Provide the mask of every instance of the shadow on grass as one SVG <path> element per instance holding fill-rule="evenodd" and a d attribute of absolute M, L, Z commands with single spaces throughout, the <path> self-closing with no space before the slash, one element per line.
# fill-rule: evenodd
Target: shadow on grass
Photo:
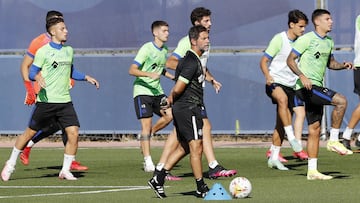
<path fill-rule="evenodd" d="M 335 171 L 330 171 L 326 172 L 320 172 L 326 175 L 334 176 L 333 177 L 333 179 L 348 179 L 352 176 L 349 175 L 341 174 L 341 172 Z M 297 174 L 297 175 L 306 177 L 308 175 L 305 173 L 301 174 Z"/>

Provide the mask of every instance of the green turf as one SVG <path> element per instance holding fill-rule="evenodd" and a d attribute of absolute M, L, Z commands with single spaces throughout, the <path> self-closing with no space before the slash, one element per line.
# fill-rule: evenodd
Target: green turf
<path fill-rule="evenodd" d="M 54 148 L 35 148 L 32 152 L 29 166 L 24 166 L 19 162 L 16 170 L 9 182 L 0 182 L 0 202 L 82 202 L 86 203 L 99 202 L 142 202 L 142 203 L 159 201 L 151 189 L 145 188 L 151 175 L 142 171 L 142 157 L 138 149 L 106 148 L 97 148 L 79 149 L 77 159 L 90 167 L 90 171 L 73 174 L 80 178 L 76 181 L 59 180 L 57 176 L 62 164 L 63 149 Z M 291 159 L 291 149 L 281 149 L 284 156 L 290 160 L 286 165 L 291 171 L 280 171 L 266 167 L 265 148 L 215 148 L 217 158 L 225 167 L 238 169 L 238 176 L 245 176 L 251 181 L 253 188 L 250 198 L 231 201 L 252 202 L 357 202 L 357 192 L 360 190 L 359 155 L 343 156 L 321 149 L 318 167 L 321 172 L 335 176 L 335 179 L 327 181 L 307 181 L 306 176 L 307 162 Z M 188 156 L 173 169 L 172 173 L 183 177 L 182 181 L 171 182 L 167 180 L 165 190 L 168 197 L 164 202 L 202 202 L 202 199 L 198 199 L 191 194 L 196 187 L 192 176 Z M 210 187 L 215 183 L 220 183 L 227 189 L 232 178 L 222 178 L 215 180 L 205 180 Z M 1 148 L 0 153 L 0 160 L 3 164 L 10 154 L 10 148 Z M 157 160 L 161 152 L 161 148 L 153 148 L 153 160 Z M 139 186 L 128 190 L 117 186 Z M 42 186 L 42 188 L 26 187 L 24 186 Z M 86 188 L 80 186 L 92 186 Z"/>

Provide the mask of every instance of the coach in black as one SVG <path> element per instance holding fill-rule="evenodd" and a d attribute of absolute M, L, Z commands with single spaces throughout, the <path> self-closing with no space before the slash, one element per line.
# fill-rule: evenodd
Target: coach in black
<path fill-rule="evenodd" d="M 177 148 L 169 157 L 163 169 L 152 177 L 148 183 L 154 190 L 157 196 L 160 198 L 166 197 L 163 187 L 165 178 L 165 171 L 170 169 L 184 156 L 190 153 L 190 161 L 197 187 L 196 196 L 199 197 L 204 197 L 209 190 L 207 185 L 204 182 L 202 172 L 202 164 L 201 160 L 202 156 L 202 131 L 203 123 L 201 113 L 201 108 L 203 105 L 203 89 L 202 85 L 205 79 L 205 74 L 200 61 L 199 58 L 209 47 L 209 35 L 207 29 L 200 25 L 190 28 L 189 33 L 189 37 L 191 44 L 191 48 L 177 66 L 175 76 L 176 82 L 169 95 L 168 100 L 169 105 L 173 104 L 172 109 L 175 127 L 176 127 L 179 144 Z"/>

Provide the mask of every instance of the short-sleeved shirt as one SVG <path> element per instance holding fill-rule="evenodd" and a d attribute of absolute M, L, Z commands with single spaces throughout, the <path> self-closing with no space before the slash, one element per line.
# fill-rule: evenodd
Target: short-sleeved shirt
<path fill-rule="evenodd" d="M 139 50 L 134 60 L 134 64 L 136 64 L 141 71 L 150 72 L 161 74 L 165 67 L 166 60 L 168 49 L 165 45 L 160 48 L 156 46 L 153 42 L 148 42 L 143 45 Z M 136 78 L 133 84 L 134 85 L 133 92 L 133 96 L 134 98 L 139 95 L 158 96 L 164 94 L 163 88 L 160 83 L 160 79 L 153 79 L 149 77 L 136 77 Z"/>
<path fill-rule="evenodd" d="M 184 58 L 180 60 L 178 66 L 176 70 L 175 75 L 176 80 L 182 81 L 187 84 L 185 89 L 183 93 L 178 98 L 174 98 L 174 106 L 178 102 L 184 103 L 188 103 L 193 104 L 197 106 L 203 106 L 203 91 L 202 84 L 205 79 L 205 75 L 201 63 L 197 54 L 191 50 L 186 53 Z"/>
<path fill-rule="evenodd" d="M 41 73 L 46 83 L 46 87 L 41 89 L 37 97 L 37 102 L 58 103 L 66 103 L 71 101 L 70 92 L 69 93 L 70 78 L 71 70 L 73 62 L 73 51 L 72 47 L 51 42 L 38 49 L 38 50 L 35 56 L 33 64 L 41 69 Z"/>
<path fill-rule="evenodd" d="M 187 51 L 189 51 L 191 48 L 191 43 L 189 37 L 190 36 L 185 36 L 179 41 L 176 48 L 173 52 L 172 55 L 176 57 L 178 59 L 180 59 L 184 57 Z M 204 68 L 206 68 L 208 57 L 209 59 L 210 48 L 210 46 L 207 52 L 206 50 L 200 57 L 200 60 L 203 67 Z"/>
<path fill-rule="evenodd" d="M 312 84 L 318 86 L 323 87 L 323 80 L 327 65 L 330 57 L 333 53 L 334 42 L 331 37 L 327 36 L 323 37 L 319 36 L 316 32 L 312 31 L 298 38 L 293 45 L 293 52 L 300 56 L 299 64 L 299 68 L 306 77 L 311 80 Z M 296 85 L 296 89 L 301 89 L 303 86 L 300 80 L 298 80 Z"/>
<path fill-rule="evenodd" d="M 35 55 L 38 49 L 40 48 L 51 41 L 51 37 L 48 33 L 44 33 L 42 34 L 41 34 L 32 40 L 27 50 L 26 54 L 32 58 L 34 58 Z"/>
<path fill-rule="evenodd" d="M 292 48 L 293 41 L 289 39 L 285 31 L 277 34 L 273 37 L 265 51 L 264 56 L 271 60 L 269 67 L 269 73 L 273 78 L 275 83 L 278 83 L 288 87 L 295 87 L 296 82 L 298 78 L 298 76 L 292 72 L 292 71 L 287 65 L 287 58 Z"/>

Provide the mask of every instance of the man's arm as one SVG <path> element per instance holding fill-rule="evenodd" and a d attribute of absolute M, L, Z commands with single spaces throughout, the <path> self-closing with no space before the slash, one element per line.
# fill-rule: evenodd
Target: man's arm
<path fill-rule="evenodd" d="M 33 62 L 33 58 L 26 54 L 25 55 L 21 64 L 20 70 L 22 78 L 23 78 L 25 89 L 26 87 L 26 94 L 24 102 L 24 104 L 29 105 L 31 105 L 35 103 L 36 97 L 35 91 L 31 81 L 29 78 L 29 71 L 30 67 Z"/>
<path fill-rule="evenodd" d="M 181 77 L 180 77 L 175 84 L 170 93 L 168 99 L 168 103 L 169 105 L 173 104 L 174 98 L 176 98 L 180 96 L 182 94 L 186 87 L 186 83 L 183 81 L 182 81 Z"/>
<path fill-rule="evenodd" d="M 299 69 L 297 65 L 296 60 L 298 57 L 298 56 L 295 52 L 291 51 L 287 59 L 287 64 L 290 69 L 297 75 L 298 75 L 300 80 L 305 88 L 309 90 L 313 89 L 312 88 L 312 83 Z"/>
<path fill-rule="evenodd" d="M 178 58 L 173 55 L 172 55 L 167 59 L 166 63 L 166 67 L 172 70 L 175 70 L 178 64 L 178 60 L 179 62 Z"/>
<path fill-rule="evenodd" d="M 159 79 L 160 77 L 160 75 L 156 73 L 143 71 L 140 70 L 138 65 L 134 63 L 130 66 L 129 70 L 129 74 L 136 77 L 149 77 L 153 79 Z"/>
<path fill-rule="evenodd" d="M 220 82 L 216 81 L 214 77 L 210 72 L 208 68 L 206 68 L 205 76 L 205 80 L 209 82 L 213 85 L 214 88 L 216 93 L 219 93 L 220 89 L 221 89 L 222 85 Z"/>
<path fill-rule="evenodd" d="M 353 64 L 350 62 L 346 62 L 340 63 L 337 61 L 335 59 L 333 55 L 331 55 L 329 60 L 329 64 L 328 65 L 329 69 L 336 70 L 349 69 L 353 69 Z"/>
<path fill-rule="evenodd" d="M 264 57 L 263 55 L 260 61 L 260 68 L 263 73 L 263 76 L 264 74 L 266 80 L 266 84 L 269 85 L 273 83 L 274 81 L 271 75 L 270 74 L 268 66 L 269 62 L 270 64 L 270 59 L 264 55 Z"/>

